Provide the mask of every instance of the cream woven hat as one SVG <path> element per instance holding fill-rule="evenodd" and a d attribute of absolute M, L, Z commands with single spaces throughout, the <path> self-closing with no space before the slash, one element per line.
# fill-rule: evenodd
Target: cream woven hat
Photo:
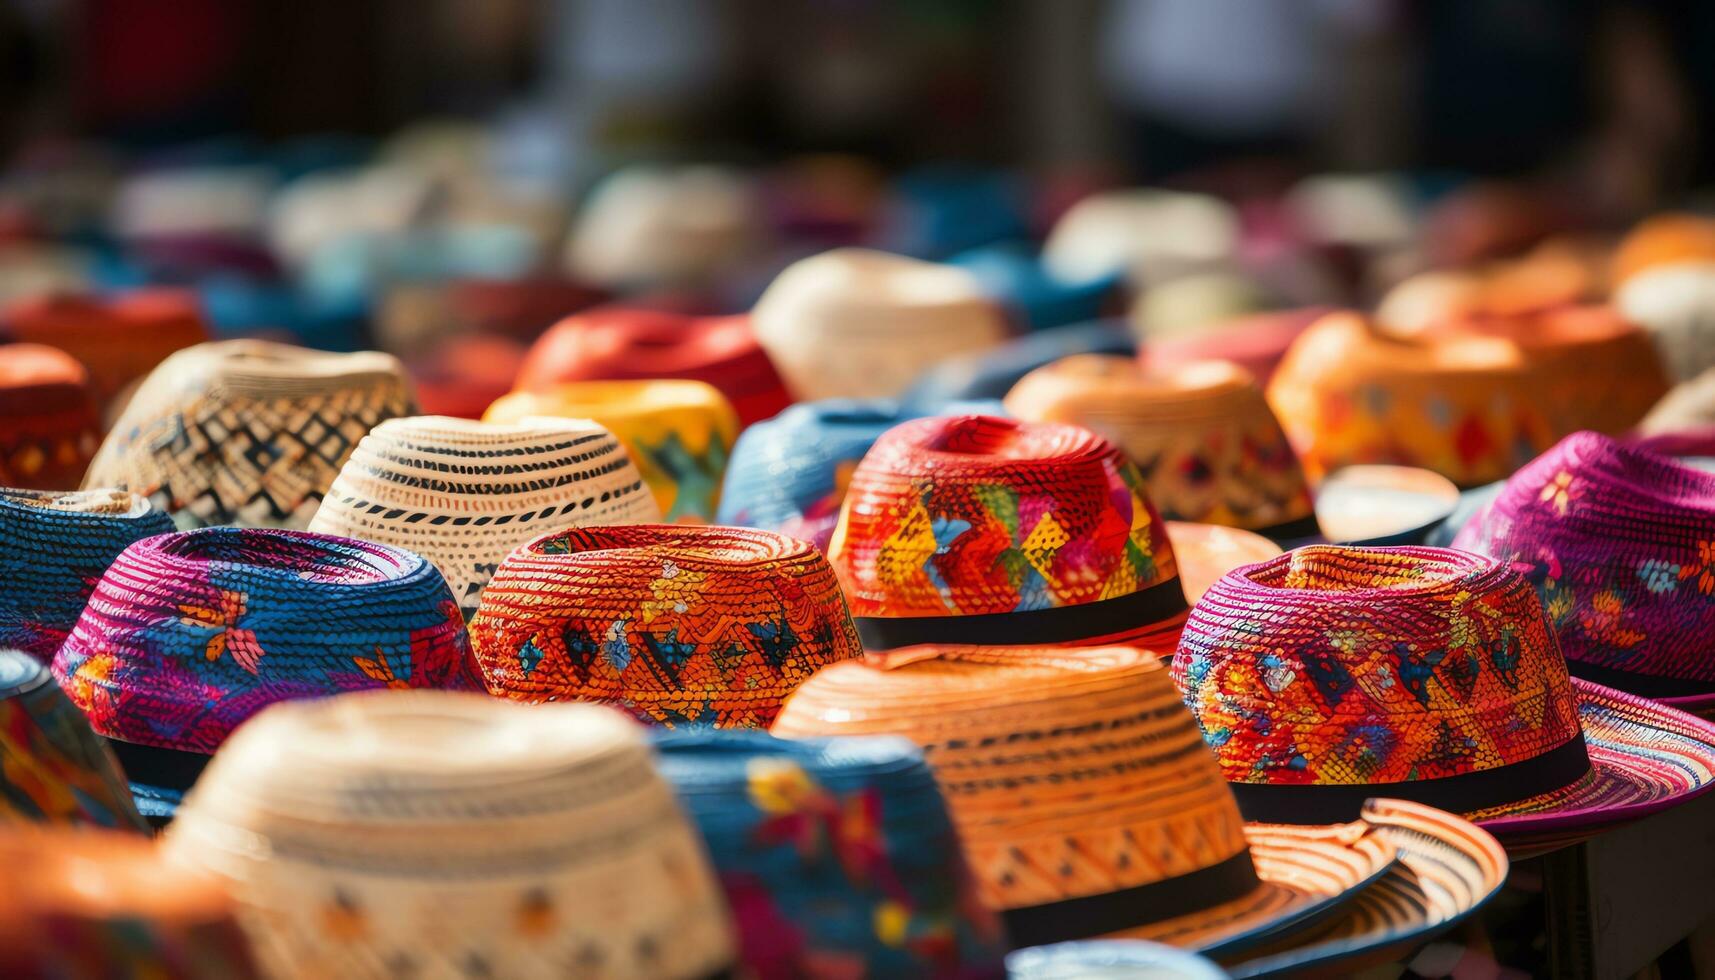
<path fill-rule="evenodd" d="M 226 524 L 304 529 L 324 494 L 363 435 L 384 419 L 411 414 L 414 404 L 404 367 L 392 356 L 376 352 L 337 354 L 253 339 L 198 344 L 167 357 L 143 382 L 100 447 L 85 477 L 84 488 L 122 488 L 150 498 L 183 529 Z"/>
<path fill-rule="evenodd" d="M 421 416 L 387 420 L 364 437 L 333 483 L 310 525 L 310 530 L 398 546 L 424 556 L 437 565 L 467 616 L 475 611 L 480 594 L 503 558 L 519 544 L 565 527 L 659 522 L 662 513 L 623 446 L 609 430 L 588 419 L 531 418 L 516 424 L 485 423 L 441 416 Z"/>
<path fill-rule="evenodd" d="M 379 692 L 271 707 L 235 732 L 194 788 L 164 838 L 166 855 L 226 879 L 263 969 L 274 977 L 554 978 L 584 974 L 613 978 L 701 978 L 723 974 L 736 957 L 731 920 L 699 838 L 653 763 L 642 729 L 610 708 L 577 704 L 525 706 L 476 694 Z"/>
<path fill-rule="evenodd" d="M 843 247 L 794 262 L 772 282 L 753 309 L 752 322 L 756 336 L 795 395 L 803 400 L 838 397 L 885 398 L 898 396 L 924 370 L 956 354 L 998 346 L 1009 333 L 1003 311 L 985 296 L 977 278 L 966 269 L 865 249 Z"/>
<path fill-rule="evenodd" d="M 1614 303 L 1623 316 L 1643 327 L 1651 336 L 1673 380 L 1686 382 L 1715 365 L 1715 261 L 1687 261 L 1650 268 L 1629 278 L 1614 294 Z"/>
<path fill-rule="evenodd" d="M 596 186 L 577 214 L 565 251 L 566 271 L 584 280 L 612 287 L 685 287 L 706 285 L 740 265 L 754 252 L 761 237 L 758 202 L 748 181 L 738 173 L 711 165 L 678 168 L 638 167 L 618 172 Z"/>
<path fill-rule="evenodd" d="M 1136 285 L 1156 285 L 1185 274 L 1224 268 L 1233 256 L 1239 240 L 1239 219 L 1234 207 L 1212 196 L 1154 189 L 1132 189 L 1100 193 L 1084 198 L 1067 211 L 1054 226 L 1044 245 L 1043 261 L 1052 272 L 1070 278 L 1087 278 L 1121 271 Z"/>

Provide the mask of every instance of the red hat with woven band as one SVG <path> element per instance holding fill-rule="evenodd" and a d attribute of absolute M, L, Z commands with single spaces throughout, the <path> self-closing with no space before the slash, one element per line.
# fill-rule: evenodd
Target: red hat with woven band
<path fill-rule="evenodd" d="M 0 344 L 0 485 L 31 489 L 71 489 L 78 486 L 100 440 L 100 420 L 88 373 L 74 358 L 60 350 L 42 344 Z"/>
<path fill-rule="evenodd" d="M 808 543 L 768 532 L 721 526 L 630 525 L 560 531 L 538 538 L 508 555 L 483 592 L 480 606 L 468 629 L 490 692 L 524 701 L 585 700 L 610 702 L 653 724 L 767 727 L 787 695 L 820 666 L 861 655 L 862 649 L 835 577 L 821 553 Z"/>

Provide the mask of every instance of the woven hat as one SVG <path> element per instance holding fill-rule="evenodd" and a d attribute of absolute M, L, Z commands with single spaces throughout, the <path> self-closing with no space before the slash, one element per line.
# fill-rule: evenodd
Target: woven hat
<path fill-rule="evenodd" d="M 460 326 L 476 332 L 505 336 L 524 341 L 532 341 L 556 321 L 610 298 L 608 292 L 576 280 L 550 276 L 537 276 L 518 279 L 464 279 L 447 284 L 445 299 Z"/>
<path fill-rule="evenodd" d="M 1615 290 L 1614 303 L 1627 319 L 1640 325 L 1651 337 L 1673 381 L 1686 381 L 1715 366 L 1715 258 L 1707 260 L 1666 265 L 1642 272 Z"/>
<path fill-rule="evenodd" d="M 0 485 L 44 489 L 67 489 L 78 485 L 101 437 L 100 419 L 87 371 L 69 355 L 55 348 L 37 344 L 0 344 Z"/>
<path fill-rule="evenodd" d="M 1538 596 L 1524 577 L 1495 559 L 1453 550 L 1418 547 L 1363 549 L 1311 545 L 1229 574 L 1209 590 L 1191 613 L 1174 664 L 1174 674 L 1249 819 L 1300 822 L 1348 819 L 1372 796 L 1398 797 L 1464 813 L 1510 846 L 1536 835 L 1573 829 L 1588 833 L 1674 805 L 1715 785 L 1715 727 L 1670 708 L 1570 678 Z"/>
<path fill-rule="evenodd" d="M 1308 486 L 1298 460 L 1255 379 L 1232 362 L 1206 360 L 1159 372 L 1123 356 L 1082 355 L 1064 359 L 1027 374 L 1005 398 L 1008 413 L 1027 421 L 1071 423 L 1102 434 L 1125 452 L 1144 474 L 1150 497 L 1166 518 L 1239 527 L 1279 540 L 1305 539 L 1319 534 Z"/>
<path fill-rule="evenodd" d="M 170 519 L 143 498 L 121 491 L 49 492 L 0 488 L 0 577 L 7 585 L 0 593 L 0 647 L 16 647 L 45 662 L 53 657 L 79 618 L 97 581 L 123 550 L 139 539 L 175 530 Z"/>
<path fill-rule="evenodd" d="M 1240 236 L 1239 215 L 1229 204 L 1208 195 L 1153 189 L 1134 189 L 1096 193 L 1074 204 L 1055 224 L 1045 243 L 1043 257 L 1048 268 L 1059 275 L 1072 278 L 1090 277 L 1120 271 L 1136 284 L 1157 284 L 1185 274 L 1221 267 L 1236 252 Z"/>
<path fill-rule="evenodd" d="M 111 752 L 94 734 L 88 722 L 57 687 L 48 669 L 21 651 L 0 649 L 0 825 L 17 821 L 86 824 L 142 831 L 145 826 L 132 801 L 125 778 Z"/>
<path fill-rule="evenodd" d="M 254 980 L 259 974 L 227 894 L 218 881 L 203 872 L 163 858 L 153 842 L 138 835 L 83 828 L 48 828 L 13 826 L 0 831 L 0 860 L 7 869 L 7 887 L 0 897 L 0 975 L 19 978 L 126 978 L 171 977 L 180 980 Z"/>
<path fill-rule="evenodd" d="M 1615 249 L 1612 260 L 1611 279 L 1618 287 L 1655 269 L 1686 263 L 1715 260 L 1715 222 L 1704 216 L 1685 213 L 1669 212 L 1654 215 L 1641 222 L 1626 234 Z"/>
<path fill-rule="evenodd" d="M 715 514 L 727 461 L 740 426 L 734 408 L 718 390 L 703 382 L 680 380 L 567 382 L 539 392 L 515 392 L 496 401 L 483 415 L 484 422 L 515 423 L 534 416 L 593 419 L 621 440 L 669 522 L 707 523 Z"/>
<path fill-rule="evenodd" d="M 659 766 L 702 833 L 739 926 L 744 971 L 760 980 L 785 980 L 834 972 L 854 976 L 1000 978 L 1006 946 L 997 915 L 983 906 L 934 777 L 915 744 L 897 737 L 784 740 L 761 732 L 670 733 L 655 740 Z"/>
<path fill-rule="evenodd" d="M 474 613 L 481 592 L 505 555 L 528 540 L 564 527 L 656 522 L 661 512 L 617 438 L 589 420 L 539 419 L 517 424 L 484 423 L 452 418 L 421 416 L 387 420 L 366 434 L 333 483 L 309 527 L 311 531 L 388 544 L 426 557 L 437 566 L 465 614 Z"/>
<path fill-rule="evenodd" d="M 1195 332 L 1171 337 L 1152 338 L 1143 355 L 1151 369 L 1164 370 L 1190 363 L 1208 360 L 1226 360 L 1236 363 L 1266 385 L 1291 344 L 1307 328 L 1333 310 L 1328 307 L 1315 306 L 1282 311 L 1250 314 L 1208 326 Z"/>
<path fill-rule="evenodd" d="M 223 524 L 301 528 L 311 519 L 324 493 L 361 437 L 382 420 L 413 413 L 413 401 L 403 368 L 393 357 L 376 352 L 334 354 L 263 341 L 241 340 L 203 344 L 176 354 L 149 376 L 113 427 L 86 475 L 85 487 L 118 487 L 145 495 L 171 514 L 181 528 Z"/>
<path fill-rule="evenodd" d="M 171 858 L 210 871 L 229 886 L 259 959 L 272 975 L 368 978 L 480 976 L 551 979 L 591 971 L 613 978 L 699 978 L 723 976 L 735 956 L 730 921 L 705 852 L 666 782 L 655 772 L 643 732 L 615 712 L 589 705 L 522 706 L 472 694 L 384 692 L 273 707 L 237 732 L 187 799 L 163 846 Z"/>
<path fill-rule="evenodd" d="M 1339 466 L 1361 463 L 1391 463 L 1432 469 L 1464 487 L 1501 479 L 1552 443 L 1554 433 L 1539 408 L 1525 353 L 1513 342 L 1497 338 L 1404 339 L 1389 336 L 1353 313 L 1337 313 L 1319 320 L 1296 339 L 1268 386 L 1268 398 L 1313 481 Z"/>
<path fill-rule="evenodd" d="M 432 348 L 425 355 L 410 362 L 408 366 L 421 414 L 479 419 L 493 402 L 510 391 L 527 349 L 518 342 L 505 337 L 472 334 L 451 338 Z"/>
<path fill-rule="evenodd" d="M 1082 428 L 980 416 L 957 416 L 904 422 L 880 438 L 853 473 L 841 516 L 828 550 L 868 650 L 883 650 L 923 643 L 987 643 L 1172 645 L 1186 608 L 1174 554 L 1137 469 L 1109 442 Z"/>
<path fill-rule="evenodd" d="M 1249 531 L 1219 525 L 1166 521 L 1165 527 L 1173 548 L 1187 602 L 1194 605 L 1204 592 L 1223 576 L 1238 567 L 1266 560 L 1282 553 L 1281 546 L 1267 538 Z"/>
<path fill-rule="evenodd" d="M 1715 368 L 1711 368 L 1691 379 L 1677 384 L 1653 406 L 1637 427 L 1638 432 L 1646 437 L 1707 429 L 1715 424 Z"/>
<path fill-rule="evenodd" d="M 1016 321 L 1030 330 L 1042 330 L 1094 320 L 1118 304 L 1121 278 L 1117 270 L 1098 275 L 1063 277 L 1048 267 L 1030 246 L 1018 243 L 1006 243 L 981 247 L 953 257 L 949 263 L 969 270 L 975 275 L 985 292 L 1008 310 Z"/>
<path fill-rule="evenodd" d="M 635 525 L 567 530 L 538 538 L 509 554 L 486 589 L 470 628 L 477 659 L 492 693 L 526 701 L 587 700 L 615 703 L 647 722 L 664 726 L 767 727 L 787 695 L 820 666 L 862 654 L 837 581 L 822 554 L 806 542 L 745 528 Z"/>
<path fill-rule="evenodd" d="M 66 351 L 87 368 L 98 399 L 106 402 L 130 383 L 145 376 L 173 352 L 207 341 L 209 333 L 193 292 L 173 289 L 137 290 L 104 300 L 86 296 L 54 295 L 17 302 L 0 315 L 10 340 L 50 345 Z"/>
<path fill-rule="evenodd" d="M 214 751 L 238 724 L 271 703 L 376 688 L 478 688 L 459 609 L 432 563 L 412 553 L 379 544 L 301 532 L 223 527 L 155 536 L 129 546 L 100 579 L 82 617 L 52 663 L 59 684 L 114 748 L 132 781 L 132 789 L 145 816 L 166 817 Z"/>
<path fill-rule="evenodd" d="M 781 736 L 900 734 L 921 745 L 945 796 L 986 904 L 1001 911 L 1015 947 L 1104 936 L 1159 940 L 1199 951 L 1232 951 L 1293 927 L 1349 897 L 1392 864 L 1395 849 L 1362 828 L 1247 828 L 1159 659 L 1134 648 L 928 647 L 826 668 L 797 690 L 772 729 Z"/>
<path fill-rule="evenodd" d="M 1064 358 L 1080 354 L 1135 355 L 1139 345 L 1122 320 L 1101 320 L 1088 323 L 1041 330 L 1008 340 L 998 347 L 948 358 L 921 374 L 900 400 L 907 405 L 925 409 L 942 408 L 951 402 L 1003 398 L 1027 373 Z"/>
<path fill-rule="evenodd" d="M 1345 466 L 1326 476 L 1316 488 L 1316 509 L 1325 540 L 1336 544 L 1375 546 L 1425 543 L 1431 532 L 1454 512 L 1462 500 L 1460 489 L 1444 476 L 1423 468 L 1376 464 Z"/>
<path fill-rule="evenodd" d="M 567 271 L 587 281 L 615 288 L 706 286 L 745 261 L 754 251 L 760 237 L 759 207 L 748 180 L 734 172 L 711 166 L 672 168 L 638 166 L 613 174 L 597 185 L 579 210 L 564 252 Z"/>
<path fill-rule="evenodd" d="M 1574 675 L 1697 713 L 1715 712 L 1715 541 L 1715 475 L 1667 457 L 1627 447 L 1597 433 L 1583 432 L 1570 436 L 1513 476 L 1496 498 L 1476 514 L 1454 540 L 1455 547 L 1495 557 L 1523 571 L 1537 589 Z"/>
<path fill-rule="evenodd" d="M 755 305 L 752 321 L 756 336 L 796 397 L 805 400 L 841 397 L 890 398 L 900 395 L 922 372 L 949 357 L 996 346 L 1005 339 L 1009 329 L 1001 309 L 985 295 L 977 278 L 965 269 L 864 249 L 842 248 L 797 261 L 778 275 Z"/>
<path fill-rule="evenodd" d="M 743 426 L 775 415 L 791 402 L 782 381 L 754 336 L 746 316 L 701 317 L 641 309 L 604 308 L 573 316 L 558 322 L 534 344 L 519 371 L 515 387 L 522 391 L 551 389 L 557 382 L 678 378 L 707 382 L 721 391 L 733 405 Z"/>

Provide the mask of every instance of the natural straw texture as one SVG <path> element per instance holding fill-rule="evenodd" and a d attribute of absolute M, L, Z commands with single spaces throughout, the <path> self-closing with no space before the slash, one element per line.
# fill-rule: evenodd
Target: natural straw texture
<path fill-rule="evenodd" d="M 1537 596 L 1525 578 L 1495 559 L 1447 549 L 1310 546 L 1231 573 L 1206 592 L 1189 618 L 1173 668 L 1176 679 L 1249 817 L 1298 822 L 1354 813 L 1367 795 L 1395 796 L 1464 812 L 1508 843 L 1558 824 L 1594 829 L 1661 809 L 1707 789 L 1715 778 L 1715 726 L 1571 678 Z"/>
<path fill-rule="evenodd" d="M 1715 540 L 1715 475 L 1645 450 L 1629 448 L 1594 432 L 1573 434 L 1513 476 L 1498 497 L 1478 512 L 1453 541 L 1455 547 L 1493 556 L 1522 569 L 1537 588 L 1573 674 L 1687 710 L 1715 712 Z"/>
<path fill-rule="evenodd" d="M 410 417 L 385 421 L 364 437 L 333 483 L 308 528 L 314 532 L 358 538 L 406 549 L 434 561 L 467 616 L 475 611 L 482 590 L 507 554 L 528 540 L 564 527 L 656 522 L 661 513 L 622 445 L 609 431 L 588 420 L 540 419 L 518 424 L 483 423 L 444 417 Z"/>
<path fill-rule="evenodd" d="M 124 549 L 142 538 L 175 530 L 170 518 L 138 495 L 112 490 L 56 492 L 0 489 L 0 578 L 7 586 L 0 594 L 0 646 L 20 648 L 44 662 L 51 660 L 74 626 L 98 580 Z"/>
<path fill-rule="evenodd" d="M 803 259 L 786 268 L 770 285 L 754 307 L 753 322 L 756 335 L 794 394 L 800 399 L 897 397 L 925 370 L 954 355 L 997 346 L 1009 331 L 1000 307 L 984 295 L 977 278 L 964 269 L 864 249 L 844 248 Z"/>
<path fill-rule="evenodd" d="M 1128 455 L 1143 473 L 1151 499 L 1167 519 L 1233 526 L 1285 540 L 1309 538 L 1318 534 L 1309 490 L 1300 464 L 1254 378 L 1231 362 L 1207 361 L 1185 364 L 1168 371 L 1151 370 L 1126 357 L 1083 355 L 1065 359 L 1027 374 L 1005 398 L 1006 411 L 1022 420 L 1079 424 L 1109 439 Z"/>
<path fill-rule="evenodd" d="M 1669 434 L 1683 431 L 1707 429 L 1715 425 L 1715 368 L 1711 368 L 1691 379 L 1677 384 L 1654 405 L 1638 426 L 1639 433 L 1649 436 Z"/>
<path fill-rule="evenodd" d="M 969 642 L 1039 642 L 1081 644 L 1156 641 L 1170 647 L 1185 611 L 1174 554 L 1139 473 L 1111 443 L 1081 428 L 980 416 L 957 416 L 906 421 L 883 436 L 857 466 L 828 553 L 862 629 L 870 619 L 881 632 L 865 641 L 872 648 L 910 645 L 912 630 L 944 626 Z M 978 616 L 1000 616 L 981 628 L 998 638 L 978 637 Z M 1027 640 L 1015 631 L 1035 625 L 1044 638 Z M 1081 614 L 1043 620 L 1077 606 Z"/>
<path fill-rule="evenodd" d="M 89 470 L 85 487 L 113 486 L 143 494 L 170 513 L 181 528 L 226 524 L 304 528 L 355 445 L 372 427 L 385 419 L 413 413 L 413 403 L 404 369 L 393 357 L 375 352 L 335 354 L 267 342 L 245 340 L 203 344 L 169 357 L 141 386 L 109 434 Z"/>
<path fill-rule="evenodd" d="M 57 687 L 48 669 L 20 651 L 0 649 L 0 825 L 16 821 L 83 824 L 141 831 L 145 826 L 132 802 L 125 778 L 109 749 L 95 736 L 88 722 Z"/>
<path fill-rule="evenodd" d="M 1391 338 L 1355 314 L 1338 312 L 1318 321 L 1294 342 L 1268 386 L 1268 398 L 1313 481 L 1341 466 L 1363 463 L 1389 463 L 1430 468 L 1464 487 L 1500 480 L 1553 442 L 1553 429 L 1537 407 L 1525 353 L 1513 342 L 1497 338 L 1468 337 L 1420 340 Z"/>
<path fill-rule="evenodd" d="M 98 407 L 87 370 L 70 356 L 56 348 L 35 344 L 0 344 L 0 486 L 66 490 L 78 485 L 100 439 L 101 426 Z"/>
<path fill-rule="evenodd" d="M 193 292 L 173 289 L 138 290 L 109 299 L 64 295 L 49 296 L 17 303 L 0 314 L 9 339 L 53 346 L 69 353 L 88 369 L 98 399 L 105 401 L 119 394 L 126 386 L 148 374 L 170 354 L 208 340 L 208 330 Z"/>
<path fill-rule="evenodd" d="M 799 689 L 772 729 L 782 736 L 900 734 L 921 745 L 945 795 L 987 905 L 1002 910 L 1015 946 L 1104 935 L 1154 939 L 1196 949 L 1229 948 L 1282 930 L 1369 881 L 1393 860 L 1394 850 L 1360 825 L 1268 829 L 1249 840 L 1240 813 L 1159 659 L 1133 648 L 934 647 L 828 667 Z"/>
<path fill-rule="evenodd" d="M 701 845 L 665 781 L 654 771 L 643 733 L 616 713 L 591 706 L 519 706 L 477 695 L 386 692 L 274 707 L 243 727 L 215 759 L 167 833 L 164 848 L 173 859 L 208 870 L 229 885 L 257 955 L 273 977 L 455 977 L 560 978 L 595 970 L 610 978 L 700 978 L 716 976 L 734 961 L 729 919 Z"/>
<path fill-rule="evenodd" d="M 706 525 L 717 510 L 722 477 L 740 427 L 735 409 L 717 389 L 702 382 L 682 380 L 567 382 L 539 392 L 516 392 L 498 399 L 483 415 L 484 422 L 515 423 L 537 416 L 595 420 L 620 439 L 669 522 Z"/>
<path fill-rule="evenodd" d="M 486 590 L 470 627 L 477 658 L 492 693 L 527 701 L 588 700 L 612 702 L 651 724 L 766 728 L 786 696 L 820 666 L 860 655 L 861 647 L 840 589 L 825 559 L 809 543 L 743 528 L 639 525 L 568 530 L 547 535 L 517 549 L 503 563 Z"/>
<path fill-rule="evenodd" d="M 782 740 L 760 732 L 706 732 L 668 734 L 656 739 L 660 767 L 701 831 L 739 924 L 743 969 L 760 980 L 792 980 L 838 970 L 844 975 L 878 977 L 1000 978 L 1005 945 L 997 915 L 982 905 L 937 785 L 919 750 L 906 739 L 888 737 Z"/>

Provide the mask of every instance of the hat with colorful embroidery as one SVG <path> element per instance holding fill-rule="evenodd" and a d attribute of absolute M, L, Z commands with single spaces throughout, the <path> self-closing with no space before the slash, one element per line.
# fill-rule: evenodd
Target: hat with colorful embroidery
<path fill-rule="evenodd" d="M 526 541 L 562 527 L 656 522 L 661 518 L 659 509 L 619 440 L 590 420 L 540 418 L 517 424 L 486 423 L 445 417 L 415 416 L 385 421 L 366 434 L 329 489 L 308 529 L 314 532 L 351 537 L 406 549 L 434 561 L 466 615 L 475 612 L 481 591 L 507 554 Z"/>
<path fill-rule="evenodd" d="M 1715 713 L 1715 475 L 1647 450 L 1627 447 L 1597 433 L 1583 432 L 1570 436 L 1513 476 L 1496 498 L 1477 513 L 1455 538 L 1454 547 L 1495 557 L 1522 571 L 1537 589 L 1573 675 L 1700 714 Z"/>
<path fill-rule="evenodd" d="M 545 980 L 594 970 L 609 977 L 696 980 L 726 975 L 736 957 L 730 917 L 697 832 L 654 767 L 644 732 L 617 712 L 591 705 L 522 706 L 478 694 L 376 692 L 274 706 L 237 730 L 190 793 L 162 845 L 170 858 L 211 873 L 229 888 L 258 959 L 272 976 L 486 976 Z"/>
<path fill-rule="evenodd" d="M 1310 539 L 1320 533 L 1303 470 L 1255 379 L 1237 365 L 1223 361 L 1194 362 L 1168 371 L 1154 371 L 1130 358 L 1086 354 L 1058 361 L 1026 375 L 1005 398 L 1008 413 L 1023 420 L 1077 424 L 1107 437 L 1129 456 L 1143 474 L 1151 500 L 1168 519 L 1240 527 L 1280 541 Z"/>
<path fill-rule="evenodd" d="M 760 732 L 703 731 L 667 734 L 655 739 L 659 766 L 702 833 L 739 926 L 744 971 L 760 980 L 785 980 L 834 972 L 850 976 L 1001 977 L 1006 944 L 997 915 L 982 904 L 935 779 L 915 744 L 896 736 L 785 740 Z"/>
<path fill-rule="evenodd" d="M 515 392 L 498 399 L 483 415 L 484 422 L 515 423 L 533 416 L 593 419 L 620 439 L 669 522 L 705 525 L 715 514 L 727 461 L 740 427 L 737 414 L 729 401 L 714 386 L 691 379 L 565 382 L 538 392 Z"/>
<path fill-rule="evenodd" d="M 1637 697 L 1571 678 L 1532 584 L 1500 560 L 1450 549 L 1307 546 L 1262 563 L 1237 569 L 1206 592 L 1190 615 L 1173 665 L 1174 674 L 1248 819 L 1316 823 L 1353 818 L 1370 796 L 1398 797 L 1465 814 L 1510 846 L 1571 831 L 1589 833 L 1675 805 L 1715 785 L 1715 725 Z"/>
<path fill-rule="evenodd" d="M 835 576 L 820 552 L 807 542 L 757 530 L 717 526 L 633 525 L 572 529 L 543 536 L 515 550 L 503 562 L 486 589 L 470 630 L 477 659 L 492 693 L 526 701 L 585 700 L 613 703 L 651 724 L 759 728 L 769 725 L 786 696 L 822 665 L 861 655 L 861 646 Z"/>
<path fill-rule="evenodd" d="M 0 314 L 6 336 L 11 340 L 49 345 L 65 351 L 87 368 L 97 398 L 104 403 L 147 374 L 171 354 L 209 339 L 209 330 L 194 293 L 176 289 L 144 289 L 107 298 L 67 295 L 52 295 L 18 302 Z"/>
<path fill-rule="evenodd" d="M 128 546 L 102 577 L 75 628 L 53 661 L 54 676 L 123 763 L 144 816 L 164 818 L 235 726 L 271 703 L 375 688 L 479 688 L 461 615 L 446 584 L 432 562 L 396 547 L 302 532 L 222 527 L 160 535 Z"/>
<path fill-rule="evenodd" d="M 1552 444 L 1555 432 L 1540 408 L 1525 354 L 1513 341 L 1490 337 L 1400 338 L 1388 335 L 1356 314 L 1339 312 L 1323 318 L 1298 337 L 1279 366 L 1266 393 L 1312 481 L 1341 466 L 1364 463 L 1388 463 L 1428 468 L 1465 487 L 1501 479 Z"/>
<path fill-rule="evenodd" d="M 0 344 L 0 486 L 66 490 L 78 486 L 101 438 L 100 416 L 87 371 L 72 357 L 59 349 L 37 344 Z"/>
<path fill-rule="evenodd" d="M 920 746 L 944 794 L 985 904 L 1000 911 L 1014 947 L 1106 936 L 1156 940 L 1207 953 L 1231 953 L 1289 931 L 1334 908 L 1387 871 L 1396 849 L 1359 823 L 1330 828 L 1247 827 L 1160 659 L 1136 648 L 926 647 L 827 667 L 797 690 L 772 728 L 785 737 L 902 734 Z"/>
<path fill-rule="evenodd" d="M 228 524 L 304 528 L 357 442 L 379 421 L 413 413 L 413 400 L 405 370 L 394 357 L 376 352 L 338 354 L 256 340 L 211 342 L 174 354 L 150 375 L 121 414 L 88 470 L 85 487 L 117 487 L 148 496 L 183 528 Z"/>
<path fill-rule="evenodd" d="M 884 650 L 925 643 L 1133 644 L 1171 649 L 1187 609 L 1175 557 L 1142 476 L 1115 446 L 1090 431 L 1074 426 L 967 415 L 906 421 L 880 438 L 853 472 L 838 526 L 827 549 L 868 650 Z"/>
<path fill-rule="evenodd" d="M 13 825 L 0 829 L 0 861 L 7 869 L 7 886 L 0 898 L 0 975 L 19 978 L 124 977 L 172 977 L 181 980 L 253 980 L 260 976 L 227 892 L 212 875 L 164 858 L 153 841 L 140 835 L 88 828 L 53 828 Z"/>
<path fill-rule="evenodd" d="M 133 803 L 124 776 L 109 749 L 95 736 L 88 722 L 57 687 L 48 668 L 20 651 L 0 649 L 0 823 L 15 821 L 86 824 L 142 831 L 144 824 Z"/>

